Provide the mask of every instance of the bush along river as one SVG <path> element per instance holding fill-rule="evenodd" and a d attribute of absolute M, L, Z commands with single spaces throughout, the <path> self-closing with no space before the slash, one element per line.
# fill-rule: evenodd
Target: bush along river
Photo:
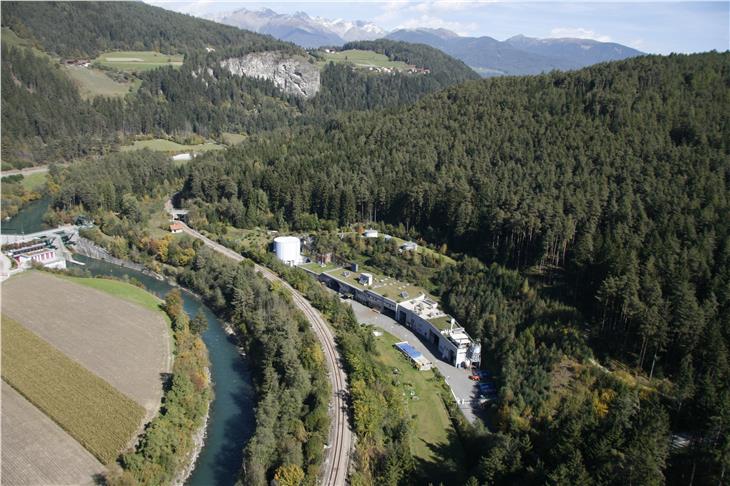
<path fill-rule="evenodd" d="M 211 402 L 204 444 L 197 458 L 194 469 L 184 484 L 193 486 L 233 485 L 238 478 L 243 458 L 243 449 L 254 432 L 254 414 L 255 398 L 251 380 L 251 372 L 246 361 L 241 355 L 233 337 L 226 333 L 223 323 L 193 294 L 181 288 L 185 310 L 191 319 L 201 310 L 208 321 L 208 329 L 201 335 L 209 351 L 211 377 L 214 385 L 214 398 Z M 174 287 L 168 283 L 135 270 L 78 255 L 73 257 L 84 264 L 83 268 L 95 276 L 110 276 L 123 279 L 133 279 L 143 284 L 148 291 L 162 298 Z"/>

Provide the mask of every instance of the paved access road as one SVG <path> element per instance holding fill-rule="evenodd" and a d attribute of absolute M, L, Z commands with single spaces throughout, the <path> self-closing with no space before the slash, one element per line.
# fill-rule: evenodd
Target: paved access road
<path fill-rule="evenodd" d="M 432 362 L 444 377 L 447 384 L 450 388 L 459 407 L 469 421 L 473 423 L 477 418 L 479 411 L 478 400 L 479 396 L 477 384 L 469 379 L 470 370 L 455 367 L 440 358 L 438 352 L 433 346 L 429 346 L 425 340 L 408 328 L 393 319 L 351 299 L 344 300 L 351 305 L 359 322 L 372 325 L 384 330 L 400 339 L 408 342 Z"/>
<path fill-rule="evenodd" d="M 332 390 L 331 404 L 333 413 L 333 417 L 329 437 L 329 445 L 323 467 L 322 484 L 326 486 L 337 486 L 345 484 L 349 467 L 350 454 L 353 446 L 353 436 L 349 422 L 349 418 L 345 398 L 347 394 L 347 383 L 342 361 L 336 346 L 333 334 L 318 311 L 297 291 L 270 270 L 259 265 L 255 265 L 255 269 L 271 282 L 277 282 L 286 288 L 290 293 L 295 304 L 304 314 L 310 322 L 322 346 L 326 359 Z M 240 254 L 218 243 L 213 241 L 181 222 L 184 232 L 204 242 L 204 244 L 238 263 L 244 259 Z"/>

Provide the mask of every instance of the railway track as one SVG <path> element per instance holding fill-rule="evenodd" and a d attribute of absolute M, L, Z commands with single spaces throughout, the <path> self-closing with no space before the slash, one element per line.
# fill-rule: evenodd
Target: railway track
<path fill-rule="evenodd" d="M 353 438 L 346 406 L 347 385 L 346 376 L 339 353 L 336 348 L 334 335 L 320 314 L 301 294 L 268 268 L 255 264 L 255 268 L 263 277 L 272 282 L 277 282 L 288 289 L 296 306 L 300 309 L 311 324 L 322 346 L 325 356 L 332 389 L 331 406 L 333 418 L 329 435 L 329 444 L 325 458 L 321 483 L 325 486 L 338 486 L 346 484 L 347 474 L 353 442 Z M 186 233 L 202 241 L 207 246 L 221 254 L 237 262 L 245 260 L 240 254 L 218 243 L 211 240 L 195 230 L 181 223 Z"/>

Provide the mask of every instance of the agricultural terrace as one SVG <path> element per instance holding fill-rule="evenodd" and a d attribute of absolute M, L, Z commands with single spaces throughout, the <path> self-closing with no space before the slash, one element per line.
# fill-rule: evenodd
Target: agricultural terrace
<path fill-rule="evenodd" d="M 164 139 L 153 139 L 149 140 L 139 140 L 130 145 L 121 146 L 121 151 L 130 151 L 146 149 L 171 153 L 196 152 L 204 152 L 212 150 L 218 150 L 227 148 L 223 145 L 212 142 L 192 145 L 180 144 L 176 142 Z"/>
<path fill-rule="evenodd" d="M 461 484 L 465 478 L 460 477 L 460 471 L 464 471 L 464 450 L 450 419 L 440 393 L 444 391 L 439 378 L 435 375 L 434 370 L 419 371 L 392 345 L 401 340 L 384 331 L 381 336 L 375 337 L 377 353 L 376 360 L 388 369 L 394 383 L 402 393 L 403 399 L 406 403 L 410 414 L 415 419 L 411 422 L 412 430 L 411 450 L 417 462 L 416 473 L 422 477 L 414 483 L 430 483 Z"/>
<path fill-rule="evenodd" d="M 366 50 L 353 49 L 349 50 L 333 52 L 318 51 L 324 60 L 319 62 L 320 67 L 323 67 L 327 62 L 344 63 L 352 64 L 356 67 L 365 69 L 372 68 L 388 68 L 394 70 L 407 70 L 414 67 L 403 62 L 390 60 L 386 55 Z"/>
<path fill-rule="evenodd" d="M 29 401 L 66 431 L 104 464 L 112 462 L 135 434 L 145 413 L 142 407 L 122 394 L 113 387 L 13 320 L 3 316 L 2 329 L 3 352 L 2 357 L 2 378 Z M 14 424 L 7 424 L 12 430 Z"/>
<path fill-rule="evenodd" d="M 172 55 L 151 51 L 115 51 L 102 54 L 92 62 L 122 71 L 131 72 L 142 71 L 154 69 L 159 67 L 168 66 L 178 67 L 182 66 L 183 60 L 183 55 Z"/>
<path fill-rule="evenodd" d="M 158 301 L 144 290 L 123 282 L 91 279 L 69 279 L 38 271 L 29 271 L 5 280 L 2 286 L 2 314 L 17 322 L 145 408 L 149 419 L 157 413 L 162 395 L 161 375 L 171 371 L 171 341 L 168 322 L 163 311 L 154 308 Z"/>

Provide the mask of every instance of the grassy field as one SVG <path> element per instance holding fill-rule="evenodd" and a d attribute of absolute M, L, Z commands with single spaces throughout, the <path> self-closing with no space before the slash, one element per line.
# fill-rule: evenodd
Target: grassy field
<path fill-rule="evenodd" d="M 3 350 L 2 357 L 2 377 L 23 396 L 57 423 L 104 464 L 112 462 L 136 432 L 145 413 L 144 408 L 122 394 L 108 383 L 81 366 L 13 320 L 3 316 L 2 331 Z"/>
<path fill-rule="evenodd" d="M 74 82 L 78 88 L 82 97 L 86 99 L 92 98 L 95 96 L 105 96 L 110 97 L 127 95 L 130 91 L 135 91 L 141 83 L 138 79 L 133 82 L 125 83 L 116 82 L 108 76 L 101 70 L 69 65 L 64 65 L 63 69 Z"/>
<path fill-rule="evenodd" d="M 183 61 L 183 56 L 179 55 L 171 55 L 150 51 L 114 51 L 101 54 L 94 62 L 123 71 L 132 72 L 149 70 L 164 66 L 180 67 Z"/>
<path fill-rule="evenodd" d="M 405 63 L 400 61 L 391 61 L 388 57 L 383 54 L 376 53 L 372 51 L 352 49 L 343 51 L 328 53 L 320 50 L 320 54 L 324 57 L 325 61 L 319 63 L 323 65 L 331 61 L 337 63 L 349 63 L 353 64 L 357 67 L 364 68 L 377 67 L 401 70 L 405 70 L 412 67 Z"/>
<path fill-rule="evenodd" d="M 45 183 L 47 179 L 47 173 L 43 172 L 38 172 L 26 175 L 25 174 L 21 182 L 22 187 L 30 191 L 35 191 L 41 188 Z"/>
<path fill-rule="evenodd" d="M 194 145 L 185 145 L 164 139 L 153 139 L 149 140 L 140 140 L 136 141 L 131 145 L 122 146 L 121 151 L 128 151 L 141 150 L 146 148 L 150 150 L 173 153 L 196 152 L 204 152 L 212 150 L 217 150 L 224 149 L 226 146 L 211 142 Z"/>
<path fill-rule="evenodd" d="M 154 311 L 159 311 L 162 301 L 152 294 L 149 293 L 143 289 L 128 283 L 116 280 L 97 278 L 86 278 L 70 277 L 64 276 L 64 278 L 84 286 L 93 288 L 127 301 L 140 305 L 145 308 Z"/>
<path fill-rule="evenodd" d="M 223 141 L 228 145 L 235 145 L 244 141 L 248 136 L 244 134 L 233 133 L 229 132 L 223 132 L 222 135 Z"/>
<path fill-rule="evenodd" d="M 377 361 L 393 372 L 393 378 L 402 391 L 412 417 L 412 428 L 413 432 L 411 450 L 418 464 L 416 469 L 423 480 L 438 484 L 440 480 L 447 484 L 463 484 L 463 479 L 459 472 L 463 471 L 464 457 L 464 450 L 456 435 L 456 432 L 448 416 L 447 411 L 439 395 L 441 386 L 433 371 L 418 371 L 411 364 L 392 344 L 401 341 L 385 331 L 382 336 L 376 337 Z"/>

